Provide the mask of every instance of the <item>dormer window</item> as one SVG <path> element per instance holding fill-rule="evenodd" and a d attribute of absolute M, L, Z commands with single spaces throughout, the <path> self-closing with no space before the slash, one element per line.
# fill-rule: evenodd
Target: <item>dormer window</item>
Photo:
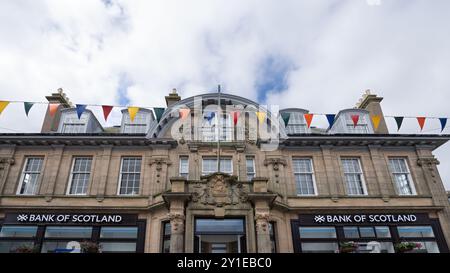
<path fill-rule="evenodd" d="M 367 110 L 359 109 L 347 109 L 341 111 L 337 116 L 335 121 L 332 127 L 329 131 L 329 133 L 334 134 L 374 134 L 372 124 L 370 120 L 369 112 Z"/>
<path fill-rule="evenodd" d="M 288 123 L 285 128 L 286 128 L 286 134 L 290 135 L 299 134 L 305 134 L 310 132 L 309 128 L 307 126 L 306 121 L 304 117 L 304 114 L 308 113 L 308 111 L 301 109 L 296 108 L 290 111 L 288 109 L 281 111 L 284 113 L 289 113 L 289 118 Z M 284 125 L 284 121 L 281 118 L 280 123 L 281 121 Z"/>
<path fill-rule="evenodd" d="M 90 110 L 85 110 L 79 118 L 77 114 L 76 109 L 72 108 L 62 110 L 61 117 L 58 129 L 58 133 L 70 133 L 74 134 L 85 133 L 98 133 L 103 131 L 102 127 Z"/>
<path fill-rule="evenodd" d="M 368 123 L 366 117 L 366 115 L 359 115 L 357 124 L 356 125 L 355 127 L 352 117 L 353 114 L 348 113 L 348 114 L 345 115 L 346 126 L 348 133 L 365 134 L 369 133 Z"/>
<path fill-rule="evenodd" d="M 233 123 L 230 114 L 223 114 L 222 119 L 218 126 L 218 121 L 217 112 L 213 112 L 213 117 L 208 118 L 206 117 L 203 118 L 201 132 L 202 140 L 205 142 L 214 142 L 218 140 L 218 136 L 220 135 L 220 141 L 233 141 L 234 130 Z M 219 126 L 220 128 L 220 134 L 219 131 Z"/>
<path fill-rule="evenodd" d="M 140 109 L 136 116 L 135 116 L 133 121 L 131 121 L 129 114 L 127 110 L 121 111 L 123 112 L 122 121 L 122 133 L 135 134 L 140 134 L 147 133 L 152 117 L 151 112 L 148 110 L 144 109 Z"/>

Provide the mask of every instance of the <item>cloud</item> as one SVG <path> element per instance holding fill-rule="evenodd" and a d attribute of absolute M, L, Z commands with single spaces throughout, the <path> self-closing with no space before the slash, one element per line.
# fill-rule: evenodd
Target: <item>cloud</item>
<path fill-rule="evenodd" d="M 284 107 L 298 107 L 321 113 L 335 113 L 344 108 L 353 107 L 364 90 L 369 88 L 384 97 L 383 110 L 386 115 L 426 116 L 450 116 L 445 102 L 450 99 L 450 50 L 450 38 L 448 34 L 450 2 L 445 0 L 379 1 L 380 5 L 371 5 L 368 0 L 328 1 L 269 1 L 263 0 L 239 1 L 235 0 L 221 1 L 196 0 L 192 1 L 121 1 L 117 0 L 91 1 L 19 1 L 2 1 L 0 9 L 0 76 L 1 99 L 43 101 L 45 96 L 62 86 L 73 102 L 101 104 L 130 104 L 142 106 L 161 106 L 165 104 L 164 97 L 174 86 L 185 97 L 216 90 L 217 84 L 221 84 L 224 91 Z M 28 119 L 23 115 L 23 105 L 11 104 L 0 117 L 0 130 L 39 131 L 45 111 L 45 105 L 34 106 Z M 442 163 L 439 168 L 446 184 L 450 189 L 450 148 L 448 143 L 436 152 Z M 424 132 L 439 133 L 439 121 L 433 120 L 427 122 Z M 418 127 L 414 120 L 405 120 L 404 133 L 416 133 Z M 115 108 L 106 126 L 120 124 L 120 110 Z M 388 120 L 389 128 L 395 133 L 395 121 Z M 316 125 L 326 126 L 326 120 L 315 119 Z M 99 109 L 92 109 L 102 123 L 102 116 Z"/>

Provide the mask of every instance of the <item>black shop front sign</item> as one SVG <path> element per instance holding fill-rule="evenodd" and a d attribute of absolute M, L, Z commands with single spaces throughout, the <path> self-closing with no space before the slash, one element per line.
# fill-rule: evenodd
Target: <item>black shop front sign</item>
<path fill-rule="evenodd" d="M 385 213 L 367 214 L 363 213 L 357 214 L 328 214 L 305 214 L 299 215 L 299 223 L 303 225 L 343 225 L 348 224 L 352 225 L 359 224 L 363 225 L 392 224 L 425 224 L 429 223 L 429 219 L 428 215 L 423 213 L 411 214 L 407 213 L 403 214 L 395 214 Z"/>
<path fill-rule="evenodd" d="M 59 224 L 82 225 L 135 225 L 137 221 L 137 214 L 109 214 L 87 213 L 31 213 L 15 212 L 13 213 L 7 213 L 3 222 L 5 224 Z"/>

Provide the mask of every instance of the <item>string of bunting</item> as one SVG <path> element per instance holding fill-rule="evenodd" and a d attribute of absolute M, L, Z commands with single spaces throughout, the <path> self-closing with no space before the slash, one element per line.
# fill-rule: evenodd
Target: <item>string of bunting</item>
<path fill-rule="evenodd" d="M 99 106 L 102 108 L 104 119 L 106 122 L 114 107 L 123 108 L 127 108 L 132 123 L 140 109 L 152 108 L 157 121 L 159 122 L 166 109 L 162 107 L 148 107 L 126 106 L 109 105 L 87 104 L 76 104 L 75 106 L 78 118 L 80 119 L 82 115 L 86 110 L 88 106 Z M 60 107 L 59 103 L 38 102 L 18 101 L 12 101 L 0 100 L 0 115 L 10 103 L 23 103 L 25 113 L 27 117 L 35 104 L 48 104 L 48 110 L 50 115 L 53 117 Z M 427 119 L 438 119 L 441 126 L 441 132 L 445 129 L 449 118 L 445 117 L 430 117 L 420 116 L 416 117 L 406 116 L 383 116 L 386 117 L 393 118 L 396 123 L 398 132 L 401 128 L 405 118 L 412 118 L 416 119 L 420 129 L 422 131 Z M 310 128 L 314 117 L 320 115 L 326 117 L 330 129 L 333 125 L 336 118 L 336 114 L 305 113 L 303 116 L 308 128 Z M 264 123 L 267 117 L 267 113 L 263 111 L 256 111 L 255 114 L 260 124 Z M 380 115 L 372 115 L 370 118 L 375 129 L 378 129 L 382 116 Z M 181 108 L 179 111 L 179 117 L 184 120 L 190 113 L 190 109 Z M 286 127 L 290 120 L 291 113 L 283 112 L 280 115 Z M 206 112 L 204 117 L 210 125 L 215 116 L 215 112 Z M 231 115 L 234 125 L 236 125 L 240 115 L 240 111 L 231 111 Z M 360 115 L 355 114 L 350 116 L 353 126 L 356 127 L 360 120 Z"/>

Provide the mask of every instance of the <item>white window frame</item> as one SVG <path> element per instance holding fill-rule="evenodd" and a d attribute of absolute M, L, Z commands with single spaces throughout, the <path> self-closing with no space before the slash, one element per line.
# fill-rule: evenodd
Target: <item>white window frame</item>
<path fill-rule="evenodd" d="M 254 176 L 253 177 L 253 178 L 256 177 L 256 169 L 255 156 L 246 156 L 245 159 L 245 166 L 246 174 L 246 178 L 248 181 L 252 181 L 250 180 L 249 179 L 249 174 Z M 247 167 L 247 160 L 252 160 L 253 168 L 253 172 L 251 173 L 248 172 Z"/>
<path fill-rule="evenodd" d="M 117 189 L 117 195 L 122 196 L 136 196 L 140 195 L 142 187 L 141 188 L 142 176 L 142 166 L 143 168 L 142 161 L 142 157 L 136 156 L 122 156 L 120 160 L 119 179 L 119 181 Z M 124 193 L 122 195 L 120 192 L 122 181 L 122 170 L 124 159 L 128 159 L 131 158 L 140 159 L 141 161 L 141 168 L 139 171 L 140 176 L 139 181 L 139 192 L 136 194 L 129 193 L 131 194 Z M 132 172 L 128 172 L 126 173 L 130 173 Z"/>
<path fill-rule="evenodd" d="M 389 157 L 388 160 L 389 170 L 392 177 L 392 179 L 396 193 L 401 196 L 412 196 L 417 195 L 417 192 L 415 186 L 414 181 L 412 177 L 407 158 L 403 157 Z M 404 161 L 406 167 L 407 173 L 408 171 L 407 176 L 410 188 L 411 188 L 411 194 L 406 194 L 400 193 L 398 187 L 397 182 L 395 178 L 395 174 L 406 174 L 404 173 L 397 173 L 399 172 L 394 173 L 390 165 L 390 159 L 394 159 L 398 160 L 399 159 Z"/>
<path fill-rule="evenodd" d="M 92 176 L 92 168 L 93 158 L 88 156 L 75 156 L 74 158 L 73 156 L 72 162 L 71 169 L 69 177 L 68 187 L 66 191 L 66 195 L 77 196 L 83 196 L 87 195 L 88 189 L 91 182 Z M 91 166 L 89 172 L 88 187 L 87 185 L 86 193 L 80 194 L 74 193 L 70 193 L 71 188 L 73 181 L 74 172 L 75 162 L 78 159 L 90 159 L 91 161 Z"/>
<path fill-rule="evenodd" d="M 25 163 L 23 166 L 18 187 L 16 191 L 16 195 L 22 195 L 26 196 L 28 195 L 32 196 L 37 194 L 39 192 L 39 188 L 41 183 L 42 173 L 44 167 L 45 161 L 44 163 L 45 158 L 42 156 L 30 156 L 25 158 Z M 36 184 L 36 188 L 35 192 L 31 194 L 29 193 L 20 193 L 22 187 L 24 182 L 25 175 L 29 173 L 30 172 L 25 172 L 28 163 L 30 159 L 35 159 L 38 158 L 42 160 L 42 162 L 40 170 L 38 174 L 38 176 Z M 36 172 L 32 172 L 33 174 L 38 173 Z"/>
<path fill-rule="evenodd" d="M 294 167 L 292 167 L 292 171 L 294 176 L 294 180 L 296 191 L 296 195 L 299 196 L 318 196 L 318 192 L 316 182 L 315 175 L 315 171 L 313 162 L 313 158 L 309 157 L 293 157 L 292 160 L 292 166 L 294 166 L 294 161 L 297 160 L 309 160 L 309 161 L 311 165 L 311 173 L 307 173 L 308 174 L 311 174 L 312 178 L 314 194 L 304 194 L 298 193 L 297 183 L 295 179 L 295 175 L 298 174 L 306 174 L 306 173 L 296 173 L 294 169 Z"/>
<path fill-rule="evenodd" d="M 85 133 L 87 128 L 87 124 L 89 120 L 89 116 L 87 113 L 83 113 L 79 119 L 75 111 L 66 111 L 68 112 L 63 112 L 62 116 L 61 129 L 60 133 Z M 81 129 L 79 130 L 72 130 L 75 129 Z M 69 127 L 71 130 L 67 130 Z"/>
<path fill-rule="evenodd" d="M 140 110 L 136 113 L 136 115 L 133 121 L 132 122 L 128 112 L 123 113 L 123 125 L 122 133 L 127 134 L 144 134 L 148 132 L 150 121 L 150 113 L 146 111 Z M 138 127 L 139 129 L 144 128 L 144 132 L 139 132 L 142 130 L 138 130 L 137 131 Z M 127 128 L 130 129 L 127 133 Z"/>
<path fill-rule="evenodd" d="M 217 170 L 212 172 L 205 173 L 204 170 L 204 160 L 207 159 L 215 159 L 217 165 L 217 158 L 206 156 L 207 157 L 202 157 L 202 169 L 201 171 L 202 175 L 207 175 L 211 174 L 215 172 L 217 172 Z M 224 159 L 228 160 L 228 158 L 231 162 L 231 172 L 227 174 L 233 175 L 234 172 L 233 167 L 233 158 L 231 157 L 221 157 L 220 160 L 224 160 Z M 220 171 L 219 169 L 218 171 Z"/>
<path fill-rule="evenodd" d="M 368 192 L 365 179 L 364 171 L 362 167 L 361 160 L 359 157 L 342 157 L 341 160 L 341 165 L 343 173 L 343 178 L 346 194 L 348 196 L 367 196 L 368 194 Z M 348 190 L 348 183 L 345 177 L 346 172 L 344 167 L 343 160 L 348 160 L 350 159 L 357 160 L 360 171 L 360 172 L 361 180 L 363 192 L 362 194 L 350 194 Z M 348 173 L 351 174 L 357 174 L 355 173 Z"/>
<path fill-rule="evenodd" d="M 189 156 L 183 156 L 183 155 L 179 157 L 179 176 L 182 177 L 186 177 L 184 178 L 189 179 Z M 183 173 L 182 170 L 182 163 L 181 165 L 182 160 L 187 160 L 187 173 Z"/>
<path fill-rule="evenodd" d="M 366 114 L 354 113 L 345 113 L 345 119 L 344 117 L 346 130 L 350 133 L 355 134 L 370 134 L 369 123 L 368 119 Z M 359 119 L 357 125 L 355 126 L 351 117 L 353 115 L 359 115 Z"/>
<path fill-rule="evenodd" d="M 304 115 L 306 112 L 305 113 L 301 112 L 286 112 L 290 114 L 290 117 L 288 123 L 285 127 L 286 133 L 290 135 L 300 134 L 304 134 L 309 133 L 309 129 L 306 122 Z"/>

